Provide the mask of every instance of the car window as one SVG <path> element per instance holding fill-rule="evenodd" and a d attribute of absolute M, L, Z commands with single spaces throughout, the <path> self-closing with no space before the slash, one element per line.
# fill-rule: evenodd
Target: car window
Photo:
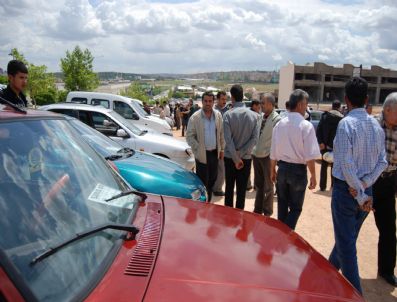
<path fill-rule="evenodd" d="M 77 118 L 78 116 L 78 112 L 76 110 L 70 109 L 52 109 L 48 110 L 56 113 L 64 114 L 72 117 L 73 117 Z"/>
<path fill-rule="evenodd" d="M 79 138 L 73 128 L 64 120 L 20 120 L 16 121 L 0 121 L 0 248 L 15 267 L 24 281 L 39 301 L 67 301 L 76 300 L 76 295 L 86 288 L 90 287 L 98 274 L 105 274 L 104 267 L 109 256 L 114 257 L 114 251 L 120 241 L 120 232 L 108 230 L 102 231 L 64 247 L 49 257 L 33 265 L 32 260 L 43 252 L 65 240 L 98 225 L 112 223 L 129 224 L 139 202 L 135 196 L 126 196 L 107 203 L 105 199 L 129 188 L 114 171 L 107 166 L 104 160 Z"/>
<path fill-rule="evenodd" d="M 78 120 L 70 120 L 71 124 L 76 130 L 86 141 L 91 146 L 100 154 L 105 157 L 116 154 L 119 150 L 123 148 L 123 147 L 114 141 L 110 139 L 101 133 Z"/>
<path fill-rule="evenodd" d="M 117 124 L 109 117 L 101 113 L 97 112 L 91 112 L 91 115 L 94 126 L 95 129 L 108 136 L 116 136 L 118 128 L 119 128 Z M 112 123 L 112 125 L 105 125 L 105 120 Z"/>
<path fill-rule="evenodd" d="M 87 98 L 77 97 L 73 97 L 71 100 L 71 102 L 76 103 L 87 104 L 87 100 L 88 102 Z"/>
<path fill-rule="evenodd" d="M 115 111 L 111 111 L 110 113 L 109 111 L 109 115 L 119 122 L 124 127 L 125 127 L 129 130 L 136 135 L 141 135 L 143 131 L 139 128 L 133 124 L 133 121 L 125 119 L 125 118 L 116 112 Z"/>
<path fill-rule="evenodd" d="M 135 111 L 126 103 L 119 101 L 115 101 L 113 102 L 114 106 L 114 111 L 115 111 L 122 116 L 127 119 L 133 119 L 133 113 L 135 113 Z"/>
<path fill-rule="evenodd" d="M 89 112 L 88 111 L 80 110 L 79 109 L 78 115 L 78 119 L 87 125 L 91 125 L 89 116 Z"/>
<path fill-rule="evenodd" d="M 100 105 L 108 109 L 110 108 L 109 101 L 110 100 L 100 99 L 93 98 L 91 101 L 91 104 L 95 106 Z"/>
<path fill-rule="evenodd" d="M 131 104 L 134 109 L 139 115 L 144 116 L 149 116 L 149 114 L 142 108 L 140 104 L 135 101 L 131 100 Z"/>

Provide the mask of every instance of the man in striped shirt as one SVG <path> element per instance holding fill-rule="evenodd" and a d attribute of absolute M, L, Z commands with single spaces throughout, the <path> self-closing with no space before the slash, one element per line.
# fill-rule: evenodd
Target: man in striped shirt
<path fill-rule="evenodd" d="M 384 132 L 377 121 L 366 113 L 364 106 L 368 99 L 368 83 L 360 77 L 354 77 L 345 84 L 345 99 L 349 112 L 347 116 L 339 122 L 334 142 L 334 167 L 333 171 L 334 183 L 331 205 L 333 223 L 334 227 L 335 245 L 329 259 L 337 269 L 341 269 L 343 274 L 361 294 L 362 292 L 358 269 L 357 259 L 356 242 L 361 226 L 372 207 L 372 186 L 387 166 L 385 154 Z"/>
<path fill-rule="evenodd" d="M 383 109 L 382 113 L 379 117 L 379 122 L 385 133 L 385 143 L 388 166 L 375 183 L 373 187 L 373 193 L 374 201 L 373 206 L 375 210 L 374 214 L 377 227 L 379 232 L 378 251 L 378 273 L 385 281 L 394 286 L 397 286 L 397 279 L 394 274 L 394 270 L 396 263 L 396 207 L 395 196 L 396 192 L 395 183 L 397 167 L 397 91 L 388 95 L 383 105 Z"/>

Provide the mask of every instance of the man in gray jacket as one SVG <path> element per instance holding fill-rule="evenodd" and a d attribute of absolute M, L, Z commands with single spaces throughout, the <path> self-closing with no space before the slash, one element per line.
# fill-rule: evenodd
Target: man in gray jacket
<path fill-rule="evenodd" d="M 223 159 L 225 143 L 224 139 L 222 115 L 219 111 L 213 110 L 214 100 L 214 95 L 210 92 L 205 92 L 202 97 L 202 109 L 198 110 L 190 117 L 188 125 L 186 139 L 188 144 L 190 145 L 195 156 L 196 164 L 196 173 L 203 182 L 208 192 L 208 202 L 210 202 L 212 198 L 212 189 L 217 177 L 218 159 Z"/>
<path fill-rule="evenodd" d="M 246 188 L 251 169 L 251 156 L 252 150 L 257 141 L 259 130 L 259 115 L 245 106 L 242 102 L 243 98 L 243 89 L 241 85 L 233 85 L 230 91 L 233 108 L 228 111 L 224 114 L 224 131 L 226 147 L 225 148 L 225 156 L 224 160 L 225 166 L 225 206 L 233 207 L 234 187 L 236 183 L 237 196 L 236 201 L 236 208 L 240 209 L 244 209 L 245 203 Z"/>
<path fill-rule="evenodd" d="M 256 145 L 253 150 L 252 155 L 254 171 L 254 183 L 256 190 L 256 194 L 254 212 L 259 214 L 263 214 L 266 216 L 271 216 L 273 212 L 273 199 L 274 195 L 273 190 L 273 184 L 271 180 L 271 174 L 270 153 L 273 127 L 279 122 L 281 118 L 275 110 L 275 99 L 273 95 L 268 92 L 261 97 L 261 105 L 263 114 L 261 115 L 260 132 L 257 144 Z"/>

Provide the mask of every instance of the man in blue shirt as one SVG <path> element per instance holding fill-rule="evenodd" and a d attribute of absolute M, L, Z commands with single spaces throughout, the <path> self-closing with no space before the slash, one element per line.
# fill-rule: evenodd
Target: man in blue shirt
<path fill-rule="evenodd" d="M 334 167 L 333 171 L 334 181 L 331 204 L 332 216 L 334 227 L 335 245 L 328 260 L 338 269 L 341 269 L 343 274 L 361 294 L 362 292 L 358 270 L 356 242 L 361 226 L 368 214 L 372 209 L 372 186 L 387 166 L 385 151 L 385 134 L 378 122 L 365 111 L 364 106 L 368 98 L 368 83 L 360 77 L 354 77 L 345 84 L 345 99 L 349 112 L 347 116 L 339 122 L 334 142 Z"/>
<path fill-rule="evenodd" d="M 236 184 L 236 208 L 240 209 L 244 209 L 247 184 L 251 169 L 251 156 L 252 150 L 256 143 L 259 133 L 259 115 L 245 106 L 242 102 L 243 98 L 243 89 L 241 85 L 233 85 L 230 91 L 233 108 L 228 111 L 224 114 L 224 122 L 225 154 L 224 160 L 225 168 L 225 206 L 233 207 L 233 201 L 234 187 Z"/>

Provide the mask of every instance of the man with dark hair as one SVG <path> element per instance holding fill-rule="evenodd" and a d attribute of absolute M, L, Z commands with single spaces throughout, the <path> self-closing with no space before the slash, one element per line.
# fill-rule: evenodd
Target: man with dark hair
<path fill-rule="evenodd" d="M 27 107 L 27 101 L 25 96 L 23 92 L 27 85 L 28 74 L 28 70 L 25 64 L 18 60 L 12 60 L 8 63 L 7 70 L 8 78 L 9 82 L 8 86 L 4 89 L 0 91 L 0 96 L 10 102 L 20 107 Z"/>
<path fill-rule="evenodd" d="M 241 85 L 233 85 L 230 91 L 233 108 L 228 111 L 224 114 L 224 131 L 226 147 L 225 148 L 225 178 L 226 182 L 225 195 L 225 205 L 233 208 L 233 200 L 234 188 L 235 184 L 237 196 L 236 201 L 236 208 L 244 209 L 247 184 L 251 168 L 251 152 L 256 143 L 259 131 L 258 121 L 260 116 L 249 109 L 242 103 L 243 97 L 243 89 Z"/>
<path fill-rule="evenodd" d="M 349 112 L 339 123 L 333 145 L 334 161 L 333 173 L 334 181 L 331 204 L 332 217 L 334 228 L 335 244 L 328 260 L 338 269 L 341 269 L 343 274 L 358 291 L 362 293 L 358 269 L 357 258 L 356 242 L 361 226 L 368 214 L 372 209 L 372 186 L 387 166 L 385 154 L 385 137 L 384 132 L 377 121 L 366 113 L 364 106 L 367 99 L 368 83 L 360 77 L 353 77 L 345 84 L 345 99 Z"/>
<path fill-rule="evenodd" d="M 343 117 L 340 111 L 341 104 L 339 100 L 334 100 L 332 104 L 332 110 L 323 113 L 319 122 L 316 133 L 318 142 L 320 149 L 321 154 L 323 155 L 327 152 L 332 152 L 333 146 L 333 141 L 335 137 L 337 127 L 339 122 Z M 320 181 L 320 190 L 325 192 L 327 184 L 327 170 L 330 163 L 329 163 L 323 159 L 321 160 Z M 332 162 L 331 165 L 331 187 L 333 183 L 332 176 Z"/>
<path fill-rule="evenodd" d="M 224 160 L 223 158 L 218 160 L 218 169 L 217 178 L 213 187 L 213 194 L 216 196 L 223 196 L 226 194 L 225 193 L 222 189 L 225 179 L 225 173 Z M 218 110 L 221 114 L 223 118 L 224 113 L 229 109 L 226 105 L 227 99 L 227 95 L 225 91 L 219 91 L 217 94 L 217 102 L 214 107 L 217 111 Z"/>
<path fill-rule="evenodd" d="M 219 91 L 216 96 L 217 102 L 215 105 L 215 109 L 222 113 L 222 117 L 224 114 L 228 109 L 228 108 L 226 105 L 227 99 L 227 95 L 225 91 Z"/>
<path fill-rule="evenodd" d="M 288 225 L 291 229 L 295 229 L 299 217 L 302 211 L 306 187 L 308 182 L 307 177 L 307 167 L 311 174 L 310 178 L 309 189 L 314 189 L 316 185 L 315 160 L 321 156 L 317 142 L 314 128 L 312 124 L 304 119 L 309 96 L 306 92 L 300 89 L 295 89 L 290 96 L 289 103 L 290 109 L 285 118 L 281 119 L 274 128 L 272 137 L 270 157 L 271 161 L 271 178 L 274 183 L 277 180 L 276 184 L 278 197 L 278 219 Z M 276 162 L 278 165 L 278 171 L 276 174 Z"/>
<path fill-rule="evenodd" d="M 218 159 L 223 159 L 225 142 L 224 143 L 223 122 L 221 112 L 213 110 L 214 100 L 214 95 L 210 92 L 205 92 L 202 96 L 202 108 L 194 113 L 190 118 L 187 129 L 186 140 L 189 145 L 190 145 L 195 156 L 196 164 L 196 173 L 203 182 L 206 187 L 208 194 L 208 202 L 210 202 L 212 198 L 212 189 L 217 177 Z"/>
<path fill-rule="evenodd" d="M 379 232 L 378 249 L 378 274 L 391 285 L 397 286 L 397 279 L 394 274 L 394 270 L 396 265 L 396 204 L 395 193 L 396 195 L 395 181 L 397 177 L 397 91 L 387 96 L 383 105 L 382 114 L 377 118 L 385 134 L 385 140 L 386 154 L 388 165 L 386 169 L 377 180 L 373 186 L 373 206 L 375 210 L 374 214 L 377 228 Z"/>
<path fill-rule="evenodd" d="M 275 97 L 271 94 L 267 93 L 261 96 L 261 103 L 262 111 L 260 125 L 260 131 L 258 141 L 254 148 L 252 153 L 254 172 L 254 183 L 256 190 L 254 213 L 263 214 L 266 216 L 271 216 L 273 212 L 273 184 L 271 180 L 270 152 L 273 128 L 279 122 L 281 118 L 275 110 Z"/>
<path fill-rule="evenodd" d="M 260 114 L 261 108 L 260 101 L 256 100 L 252 100 L 251 103 L 251 110 L 259 114 Z"/>

